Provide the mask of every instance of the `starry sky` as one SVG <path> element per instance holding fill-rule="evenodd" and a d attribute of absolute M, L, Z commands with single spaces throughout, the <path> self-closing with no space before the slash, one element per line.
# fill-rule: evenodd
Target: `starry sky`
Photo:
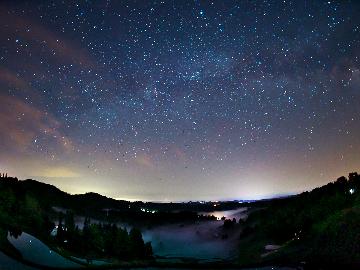
<path fill-rule="evenodd" d="M 110 197 L 134 200 L 171 201 L 230 199 L 255 199 L 295 193 L 321 185 L 360 168 L 360 3 L 356 1 L 212 1 L 169 0 L 170 1 L 0 1 L 0 170 L 23 179 L 31 178 L 52 184 L 70 193 L 97 192 Z"/>

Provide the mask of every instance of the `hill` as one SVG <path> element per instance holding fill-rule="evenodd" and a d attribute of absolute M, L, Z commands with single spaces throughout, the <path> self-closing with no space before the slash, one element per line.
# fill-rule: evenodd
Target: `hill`
<path fill-rule="evenodd" d="M 348 179 L 342 176 L 335 181 L 311 191 L 287 198 L 254 203 L 252 207 L 257 207 L 259 211 L 254 211 L 243 224 L 244 228 L 241 236 L 239 252 L 239 261 L 243 261 L 262 263 L 306 263 L 316 265 L 327 265 L 332 267 L 337 264 L 345 264 L 349 267 L 360 266 L 360 176 L 356 173 L 350 173 Z M 263 248 L 270 245 L 275 248 L 271 250 Z"/>
<path fill-rule="evenodd" d="M 245 205 L 249 208 L 249 214 L 247 220 L 240 220 L 241 234 L 239 241 L 238 258 L 234 265 L 239 266 L 284 265 L 307 265 L 319 267 L 337 267 L 355 268 L 360 266 L 360 177 L 357 173 L 350 173 L 348 178 L 342 176 L 335 181 L 318 188 L 296 195 L 283 198 L 250 202 Z M 191 202 L 187 203 L 151 203 L 122 201 L 111 199 L 96 193 L 89 193 L 77 195 L 71 195 L 53 186 L 33 180 L 27 180 L 21 181 L 16 178 L 0 177 L 0 249 L 15 256 L 16 252 L 8 244 L 6 240 L 7 231 L 25 231 L 31 233 L 45 242 L 51 243 L 50 232 L 54 227 L 53 219 L 58 219 L 59 214 L 53 210 L 54 205 L 68 211 L 64 217 L 65 223 L 64 231 L 72 231 L 74 235 L 68 235 L 67 239 L 73 236 L 74 243 L 86 235 L 71 225 L 74 214 L 97 218 L 110 224 L 119 220 L 134 224 L 139 224 L 143 226 L 184 221 L 196 223 L 202 220 L 209 220 L 213 217 L 198 215 L 197 211 L 227 209 L 232 209 L 240 206 L 237 201 L 214 204 L 210 202 L 206 203 Z M 90 226 L 87 219 L 88 235 L 92 235 L 89 239 L 101 239 L 106 242 L 110 239 L 109 234 L 115 227 L 98 225 Z M 85 247 L 66 248 L 75 252 L 78 248 L 82 250 L 84 257 L 87 253 Z M 120 229 L 115 232 L 121 237 L 128 237 L 125 232 Z M 93 253 L 98 255 L 103 253 L 94 246 Z M 142 239 L 138 236 L 134 236 L 134 239 Z M 141 235 L 138 231 L 134 235 Z M 53 245 L 60 245 L 56 241 Z M 58 238 L 63 239 L 64 235 Z"/>
<path fill-rule="evenodd" d="M 23 196 L 28 195 L 36 199 L 43 209 L 53 215 L 51 208 L 54 207 L 72 210 L 75 214 L 100 219 L 120 220 L 128 222 L 145 221 L 149 218 L 152 224 L 155 218 L 158 222 L 168 221 L 189 220 L 198 219 L 196 212 L 207 212 L 229 210 L 234 209 L 239 207 L 239 201 L 229 201 L 217 203 L 209 202 L 165 203 L 143 202 L 141 201 L 131 202 L 123 200 L 117 200 L 92 192 L 72 195 L 65 192 L 52 185 L 44 183 L 31 179 L 21 180 L 11 177 L 0 177 L 0 192 L 3 190 L 11 190 L 17 194 Z"/>

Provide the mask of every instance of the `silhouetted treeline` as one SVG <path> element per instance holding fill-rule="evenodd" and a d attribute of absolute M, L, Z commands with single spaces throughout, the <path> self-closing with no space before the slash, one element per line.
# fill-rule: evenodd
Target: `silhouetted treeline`
<path fill-rule="evenodd" d="M 191 222 L 202 220 L 212 220 L 216 218 L 205 215 L 198 215 L 197 211 L 208 211 L 232 209 L 239 207 L 239 202 L 230 202 L 218 203 L 216 207 L 211 203 L 187 202 L 189 203 L 155 203 L 133 202 L 112 199 L 93 192 L 77 195 L 71 195 L 58 189 L 54 186 L 29 179 L 23 181 L 19 181 L 15 178 L 1 178 L 1 186 L 27 193 L 37 199 L 42 208 L 50 213 L 52 205 L 73 211 L 75 215 L 88 216 L 97 219 L 105 220 L 109 222 L 116 222 L 120 221 L 135 224 L 140 222 L 143 226 L 166 223 Z"/>
<path fill-rule="evenodd" d="M 85 218 L 82 231 L 74 224 L 74 214 L 69 210 L 65 215 L 60 214 L 59 221 L 57 228 L 56 241 L 58 245 L 80 256 L 91 258 L 115 257 L 121 260 L 148 259 L 152 257 L 152 250 L 151 243 L 144 243 L 140 230 L 133 228 L 129 232 L 125 229 L 119 228 L 114 224 L 101 224 L 91 223 L 90 218 Z"/>
<path fill-rule="evenodd" d="M 282 260 L 286 259 L 290 260 L 309 261 L 324 263 L 324 259 L 328 262 L 354 263 L 355 262 L 360 263 L 360 176 L 356 173 L 350 173 L 348 179 L 344 177 L 340 177 L 336 181 L 311 191 L 287 198 L 258 203 L 257 205 L 263 208 L 252 213 L 244 224 L 244 229 L 242 234 L 242 238 L 250 237 L 254 243 L 263 239 L 269 243 L 275 243 L 281 245 L 285 245 L 282 252 L 278 252 L 273 257 L 278 257 Z"/>
<path fill-rule="evenodd" d="M 35 197 L 25 189 L 21 187 L 17 178 L 7 177 L 2 177 L 0 184 L 0 227 L 7 230 L 26 230 L 30 233 L 36 233 L 37 235 L 48 236 L 54 225 L 51 221 L 47 211 L 47 207 L 43 207 L 39 202 L 37 198 Z"/>
<path fill-rule="evenodd" d="M 0 178 L 8 178 L 8 174 L 6 173 L 0 173 Z"/>
<path fill-rule="evenodd" d="M 83 230 L 79 230 L 75 225 L 73 212 L 69 211 L 63 216 L 57 229 L 55 240 L 51 237 L 51 233 L 55 227 L 55 225 L 50 216 L 55 216 L 51 206 L 53 201 L 44 192 L 44 196 L 35 196 L 33 191 L 35 186 L 45 191 L 51 191 L 52 195 L 61 192 L 61 191 L 50 185 L 43 184 L 37 185 L 32 182 L 22 181 L 1 175 L 0 188 L 0 249 L 4 251 L 9 248 L 8 242 L 6 238 L 8 231 L 18 234 L 23 231 L 31 234 L 48 244 L 56 244 L 75 254 L 90 258 L 114 257 L 123 260 L 146 259 L 151 258 L 152 254 L 152 248 L 150 243 L 144 243 L 141 233 L 138 229 L 132 229 L 129 233 L 125 230 L 114 225 L 91 224 L 89 218 L 86 219 Z M 31 182 L 31 188 L 28 188 Z"/>

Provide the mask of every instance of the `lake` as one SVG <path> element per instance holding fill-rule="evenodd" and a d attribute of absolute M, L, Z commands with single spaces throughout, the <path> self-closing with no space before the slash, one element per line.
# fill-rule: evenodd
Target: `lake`
<path fill-rule="evenodd" d="M 225 233 L 222 229 L 223 221 L 219 220 L 214 221 L 204 221 L 194 224 L 175 224 L 160 226 L 147 230 L 143 230 L 143 237 L 145 241 L 151 241 L 155 255 L 175 258 L 179 257 L 188 258 L 196 258 L 202 260 L 227 260 L 232 259 L 236 256 L 236 252 L 240 231 L 238 230 L 227 232 Z M 206 212 L 202 212 L 198 214 L 213 215 L 219 219 L 224 216 L 231 219 L 234 218 L 238 219 L 246 217 L 246 212 L 247 208 L 243 207 L 237 209 L 224 211 Z M 226 239 L 223 237 L 226 233 Z"/>
<path fill-rule="evenodd" d="M 11 258 L 4 254 L 5 253 L 0 252 L 0 269 L 19 270 L 37 270 L 37 268 L 31 267 L 23 264 Z"/>
<path fill-rule="evenodd" d="M 57 267 L 77 267 L 81 266 L 81 265 L 63 257 L 49 248 L 49 247 L 36 238 L 28 234 L 23 232 L 21 235 L 16 238 L 8 234 L 8 239 L 11 244 L 18 250 L 19 250 L 22 255 L 24 259 L 44 266 Z"/>

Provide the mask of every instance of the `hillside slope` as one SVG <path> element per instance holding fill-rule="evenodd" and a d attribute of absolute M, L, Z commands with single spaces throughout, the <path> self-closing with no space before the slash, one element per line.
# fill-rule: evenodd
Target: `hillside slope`
<path fill-rule="evenodd" d="M 345 264 L 349 266 L 360 265 L 360 176 L 356 173 L 350 173 L 348 178 L 340 177 L 336 181 L 315 189 L 309 192 L 305 192 L 298 195 L 283 199 L 256 203 L 252 206 L 258 206 L 260 210 L 253 212 L 243 225 L 244 229 L 240 241 L 239 260 L 243 262 L 277 262 L 321 264 L 327 264 L 331 265 L 338 264 Z M 270 251 L 265 249 L 266 244 L 281 248 Z"/>

